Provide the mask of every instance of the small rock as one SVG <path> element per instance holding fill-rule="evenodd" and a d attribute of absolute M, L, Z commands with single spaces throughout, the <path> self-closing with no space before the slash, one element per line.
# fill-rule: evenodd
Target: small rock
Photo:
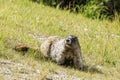
<path fill-rule="evenodd" d="M 40 74 L 40 70 L 36 70 L 36 73 L 39 74 Z"/>

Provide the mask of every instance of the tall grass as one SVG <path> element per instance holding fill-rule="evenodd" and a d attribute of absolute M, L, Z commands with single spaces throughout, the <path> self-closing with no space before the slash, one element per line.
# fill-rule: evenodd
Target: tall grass
<path fill-rule="evenodd" d="M 30 0 L 32 1 L 45 4 L 46 5 L 48 5 L 52 7 L 56 7 L 62 9 L 70 10 L 70 12 L 81 13 L 86 15 L 84 16 L 90 17 L 88 18 L 97 19 L 95 18 L 102 19 L 113 19 L 115 16 L 116 11 L 118 13 L 120 13 L 120 9 L 119 4 L 120 6 L 120 1 L 118 0 Z"/>

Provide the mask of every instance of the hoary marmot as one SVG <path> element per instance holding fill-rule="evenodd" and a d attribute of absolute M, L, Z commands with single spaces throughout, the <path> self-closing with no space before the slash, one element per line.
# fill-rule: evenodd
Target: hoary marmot
<path fill-rule="evenodd" d="M 60 64 L 64 64 L 65 60 L 72 60 L 74 64 L 74 66 L 78 68 L 83 69 L 84 65 L 82 57 L 81 48 L 77 37 L 72 35 L 68 35 L 70 36 L 67 36 L 67 38 L 62 38 L 57 36 L 53 36 L 49 37 L 42 43 L 40 48 L 41 52 L 42 53 L 44 57 L 49 58 L 56 62 L 56 63 L 62 65 Z"/>

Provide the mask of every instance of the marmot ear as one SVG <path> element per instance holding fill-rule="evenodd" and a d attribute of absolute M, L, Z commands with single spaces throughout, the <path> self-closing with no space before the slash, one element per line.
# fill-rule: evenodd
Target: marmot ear
<path fill-rule="evenodd" d="M 79 39 L 75 36 L 74 37 L 75 39 Z"/>

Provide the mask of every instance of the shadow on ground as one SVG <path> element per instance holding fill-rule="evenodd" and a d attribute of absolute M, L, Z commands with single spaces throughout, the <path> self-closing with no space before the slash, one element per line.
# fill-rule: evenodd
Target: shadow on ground
<path fill-rule="evenodd" d="M 73 62 L 66 61 L 67 63 L 63 64 L 62 66 L 66 68 L 76 69 L 84 72 L 90 72 L 90 73 L 98 73 L 98 74 L 103 74 L 103 72 L 100 69 L 96 67 L 96 65 L 84 65 L 84 68 L 83 69 L 79 69 L 74 67 Z M 68 62 L 69 62 L 69 63 Z"/>

